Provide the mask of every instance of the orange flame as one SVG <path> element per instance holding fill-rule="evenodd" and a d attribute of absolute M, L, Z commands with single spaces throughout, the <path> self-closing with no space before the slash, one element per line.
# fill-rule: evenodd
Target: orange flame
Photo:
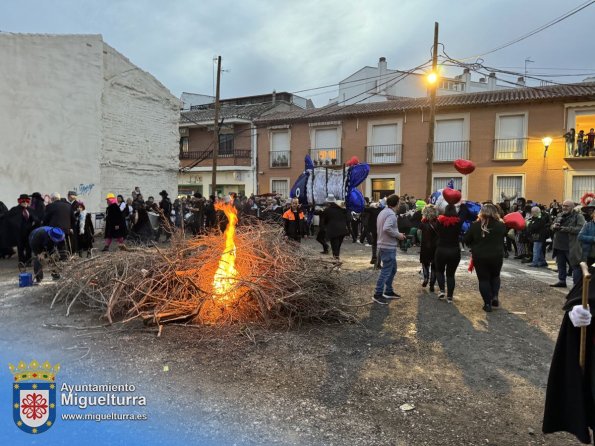
<path fill-rule="evenodd" d="M 238 220 L 237 211 L 233 204 L 233 200 L 229 204 L 221 202 L 215 203 L 215 209 L 223 211 L 228 219 L 228 223 L 224 233 L 225 243 L 224 251 L 219 262 L 217 270 L 214 276 L 213 285 L 214 299 L 225 302 L 233 300 L 234 296 L 229 294 L 235 284 L 238 272 L 235 266 L 236 256 L 236 249 L 234 237 L 236 225 Z"/>

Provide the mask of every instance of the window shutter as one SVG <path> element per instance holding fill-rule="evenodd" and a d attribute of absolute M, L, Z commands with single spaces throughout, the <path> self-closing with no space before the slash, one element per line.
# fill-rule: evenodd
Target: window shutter
<path fill-rule="evenodd" d="M 464 119 L 448 119 L 444 120 L 436 120 L 435 137 L 435 142 L 460 141 L 464 141 L 463 133 L 464 123 Z"/>
<path fill-rule="evenodd" d="M 393 145 L 397 144 L 398 127 L 397 124 L 390 124 L 386 125 L 374 125 L 372 128 L 372 146 L 387 145 Z"/>
<path fill-rule="evenodd" d="M 320 149 L 335 148 L 339 147 L 337 135 L 337 128 L 331 129 L 317 129 L 315 135 L 315 141 L 316 149 Z"/>
<path fill-rule="evenodd" d="M 595 191 L 595 176 L 585 175 L 576 176 L 572 177 L 572 200 L 578 203 L 585 193 Z"/>
<path fill-rule="evenodd" d="M 289 136 L 289 132 L 272 132 L 272 151 L 290 151 Z"/>

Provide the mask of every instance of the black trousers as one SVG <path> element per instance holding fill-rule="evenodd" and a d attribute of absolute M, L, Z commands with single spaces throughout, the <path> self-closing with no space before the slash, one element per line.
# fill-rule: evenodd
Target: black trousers
<path fill-rule="evenodd" d="M 427 263 L 422 263 L 422 268 L 424 280 L 428 280 L 429 281 L 429 285 L 433 288 L 436 282 L 436 268 L 434 264 L 434 262 L 425 262 Z"/>
<path fill-rule="evenodd" d="M 322 245 L 324 253 L 328 252 L 329 248 L 327 241 L 326 243 L 326 238 L 324 229 L 319 228 L 318 233 L 316 239 Z"/>
<path fill-rule="evenodd" d="M 21 233 L 17 241 L 17 246 L 18 258 L 19 262 L 26 263 L 31 260 L 31 249 L 28 240 L 28 233 Z"/>
<path fill-rule="evenodd" d="M 446 288 L 447 296 L 452 297 L 454 294 L 455 284 L 455 273 L 461 258 L 461 253 L 459 247 L 438 247 L 436 250 L 434 262 L 438 285 L 441 291 L 445 291 L 445 284 Z"/>
<path fill-rule="evenodd" d="M 351 233 L 352 239 L 354 243 L 357 241 L 359 234 L 359 229 L 360 221 L 358 220 L 352 220 L 351 223 Z"/>
<path fill-rule="evenodd" d="M 500 284 L 500 274 L 504 260 L 500 257 L 495 258 L 479 259 L 473 259 L 474 266 L 479 283 L 479 289 L 485 304 L 491 303 L 493 299 L 498 299 Z"/>
<path fill-rule="evenodd" d="M 330 238 L 330 243 L 332 251 L 333 256 L 338 257 L 340 256 L 340 250 L 344 237 L 345 236 L 338 236 L 340 237 L 336 237 Z"/>

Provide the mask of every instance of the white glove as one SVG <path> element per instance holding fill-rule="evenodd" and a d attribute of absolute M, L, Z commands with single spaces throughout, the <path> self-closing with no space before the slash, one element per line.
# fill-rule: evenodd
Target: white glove
<path fill-rule="evenodd" d="M 569 317 L 572 323 L 576 327 L 581 327 L 585 326 L 590 325 L 591 321 L 591 314 L 589 310 L 582 307 L 582 305 L 575 305 L 569 313 Z"/>

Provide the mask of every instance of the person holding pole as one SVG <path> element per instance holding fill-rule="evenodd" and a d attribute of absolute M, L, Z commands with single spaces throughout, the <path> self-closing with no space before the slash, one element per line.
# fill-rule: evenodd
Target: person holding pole
<path fill-rule="evenodd" d="M 573 433 L 581 443 L 590 444 L 593 439 L 590 431 L 595 430 L 595 332 L 592 325 L 592 312 L 595 305 L 595 293 L 590 293 L 589 283 L 591 276 L 586 263 L 580 263 L 583 275 L 582 282 L 577 283 L 569 293 L 564 307 L 565 313 L 560 330 L 551 365 L 548 379 L 542 431 L 547 434 L 562 431 Z"/>

